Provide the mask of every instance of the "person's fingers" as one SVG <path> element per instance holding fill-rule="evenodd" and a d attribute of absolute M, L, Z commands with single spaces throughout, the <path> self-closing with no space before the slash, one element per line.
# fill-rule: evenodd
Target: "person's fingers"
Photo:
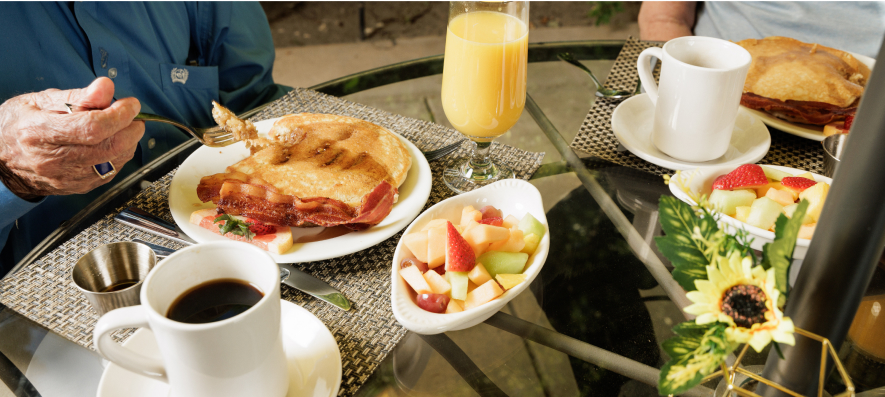
<path fill-rule="evenodd" d="M 123 155 L 136 147 L 143 136 L 145 130 L 143 122 L 134 122 L 97 145 L 82 147 L 89 152 L 89 156 L 95 164 L 99 164 Z"/>
<path fill-rule="evenodd" d="M 106 77 L 101 77 L 96 79 L 87 87 L 80 89 L 61 90 L 51 89 L 32 94 L 34 103 L 39 109 L 44 110 L 57 111 L 61 112 L 65 111 L 65 103 L 93 109 L 104 109 L 111 105 L 113 99 L 115 87 L 113 81 Z"/>
<path fill-rule="evenodd" d="M 140 102 L 134 98 L 125 98 L 115 102 L 106 109 L 77 112 L 70 114 L 62 114 L 42 113 L 47 128 L 42 129 L 45 140 L 58 145 L 96 145 L 114 135 L 119 131 L 133 124 L 133 119 L 140 111 Z"/>

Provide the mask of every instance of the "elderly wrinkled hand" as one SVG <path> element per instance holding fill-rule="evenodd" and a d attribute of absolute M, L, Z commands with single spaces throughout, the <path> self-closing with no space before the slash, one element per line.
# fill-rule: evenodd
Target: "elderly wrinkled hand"
<path fill-rule="evenodd" d="M 17 96 L 0 105 L 0 180 L 19 197 L 30 200 L 49 195 L 63 195 L 85 193 L 113 179 L 101 179 L 93 169 L 93 165 L 111 162 L 118 170 L 133 157 L 139 141 L 144 133 L 144 123 L 132 120 L 140 112 L 140 102 L 134 98 L 122 98 L 111 104 L 115 87 L 110 79 L 98 78 L 85 89 L 61 90 L 54 89 Z M 65 114 L 65 103 L 76 104 L 88 108 L 103 109 Z"/>

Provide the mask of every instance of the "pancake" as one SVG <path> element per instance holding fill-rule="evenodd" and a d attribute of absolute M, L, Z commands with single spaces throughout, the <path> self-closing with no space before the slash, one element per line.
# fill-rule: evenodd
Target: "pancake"
<path fill-rule="evenodd" d="M 253 155 L 227 168 L 227 172 L 239 172 L 264 181 L 275 188 L 278 193 L 302 198 L 317 197 L 330 198 L 354 207 L 359 206 L 363 198 L 385 180 L 394 187 L 399 187 L 405 179 L 411 164 L 411 158 L 405 146 L 395 134 L 384 128 L 366 121 L 344 116 L 321 114 L 297 114 L 284 117 L 276 122 L 269 133 L 267 140 L 257 139 L 251 141 Z"/>
<path fill-rule="evenodd" d="M 761 40 L 749 39 L 736 43 L 751 53 L 752 60 L 744 86 L 742 105 L 756 109 L 765 110 L 780 117 L 813 124 L 824 124 L 835 119 L 843 119 L 845 114 L 852 114 L 858 103 L 870 74 L 868 67 L 846 52 L 816 44 L 812 44 L 785 37 L 769 37 Z"/>

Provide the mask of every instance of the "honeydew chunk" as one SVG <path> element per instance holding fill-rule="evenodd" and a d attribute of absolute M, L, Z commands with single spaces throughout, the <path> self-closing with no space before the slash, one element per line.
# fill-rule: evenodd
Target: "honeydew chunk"
<path fill-rule="evenodd" d="M 491 244 L 488 249 L 490 251 L 519 252 L 524 248 L 525 244 L 524 236 L 522 231 L 518 229 L 510 229 L 510 235 L 508 239 Z"/>
<path fill-rule="evenodd" d="M 471 220 L 478 222 L 482 219 L 482 213 L 471 206 L 467 206 L 462 209 L 462 213 L 460 223 L 463 225 L 467 223 Z"/>
<path fill-rule="evenodd" d="M 465 310 L 467 310 L 484 304 L 494 299 L 503 294 L 503 291 L 495 280 L 489 280 L 489 281 L 480 286 L 468 294 L 465 301 Z"/>
<path fill-rule="evenodd" d="M 524 237 L 525 244 L 523 248 L 520 252 L 522 252 L 530 255 L 534 253 L 539 245 L 540 241 L 540 237 L 534 234 L 529 234 Z"/>
<path fill-rule="evenodd" d="M 458 304 L 456 300 L 454 299 L 450 299 L 445 312 L 446 314 L 451 313 L 456 313 L 461 312 L 464 310 L 462 306 Z"/>
<path fill-rule="evenodd" d="M 807 172 L 797 175 L 794 176 L 799 177 L 800 177 L 808 179 L 813 181 L 815 180 L 813 176 L 814 175 L 809 172 Z"/>
<path fill-rule="evenodd" d="M 816 227 L 816 223 L 811 223 L 813 224 L 803 225 L 801 226 L 798 234 L 798 238 L 808 239 L 812 239 Z"/>
<path fill-rule="evenodd" d="M 444 228 L 435 227 L 428 230 L 428 235 L 427 262 L 428 267 L 432 269 L 445 263 L 446 243 L 446 229 Z"/>
<path fill-rule="evenodd" d="M 777 181 L 781 181 L 784 177 L 788 177 L 793 176 L 787 172 L 781 171 L 773 168 L 762 166 L 761 167 L 766 177 L 769 179 Z"/>
<path fill-rule="evenodd" d="M 820 182 L 802 191 L 799 195 L 800 200 L 803 199 L 808 200 L 809 203 L 807 213 L 816 222 L 818 221 L 827 195 L 830 187 L 826 182 Z"/>
<path fill-rule="evenodd" d="M 492 278 L 486 270 L 482 263 L 477 262 L 474 268 L 468 273 L 468 277 L 471 281 L 477 285 L 481 285 L 488 281 L 492 279 Z"/>
<path fill-rule="evenodd" d="M 503 240 L 507 240 L 510 236 L 510 230 L 506 228 L 484 224 L 480 224 L 473 227 L 468 231 L 465 234 L 470 236 L 471 240 L 476 244 L 491 243 Z"/>
<path fill-rule="evenodd" d="M 507 215 L 503 220 L 502 226 L 509 229 L 518 226 L 519 222 L 519 219 L 512 215 Z"/>
<path fill-rule="evenodd" d="M 766 230 L 770 229 L 774 224 L 777 218 L 783 211 L 783 206 L 768 197 L 763 197 L 753 201 L 746 223 L 759 228 Z"/>
<path fill-rule="evenodd" d="M 494 278 L 498 274 L 515 274 L 522 273 L 528 260 L 529 255 L 521 252 L 516 253 L 495 251 L 489 251 L 477 258 L 477 262 L 481 262 L 490 276 Z"/>
<path fill-rule="evenodd" d="M 784 212 L 787 217 L 792 219 L 794 213 L 799 204 L 795 203 L 784 207 Z M 806 213 L 803 218 L 802 223 L 804 225 L 815 223 L 814 219 L 808 214 L 806 209 Z"/>
<path fill-rule="evenodd" d="M 451 298 L 461 300 L 465 300 L 467 296 L 469 279 L 468 280 L 467 272 L 461 272 L 447 271 L 445 274 L 447 280 L 451 286 Z"/>
<path fill-rule="evenodd" d="M 751 210 L 751 206 L 739 206 L 735 208 L 735 213 L 734 218 L 742 222 L 746 222 L 748 217 Z"/>
<path fill-rule="evenodd" d="M 438 219 L 434 219 L 429 222 L 421 229 L 422 231 L 429 230 L 435 228 L 441 228 L 445 229 L 447 220 L 445 219 L 440 218 Z"/>
<path fill-rule="evenodd" d="M 776 189 L 769 189 L 765 196 L 775 201 L 779 204 L 785 207 L 794 204 L 794 200 L 791 194 L 785 191 Z"/>
<path fill-rule="evenodd" d="M 433 293 L 438 294 L 447 294 L 451 290 L 451 286 L 449 282 L 442 276 L 435 271 L 429 269 L 423 276 Z"/>
<path fill-rule="evenodd" d="M 402 277 L 413 290 L 418 294 L 426 294 L 433 293 L 431 288 L 420 271 L 416 266 L 410 266 L 405 268 L 401 268 L 399 272 Z"/>
<path fill-rule="evenodd" d="M 527 279 L 527 274 L 498 274 L 495 278 L 504 290 L 508 290 L 519 284 L 523 282 Z"/>
<path fill-rule="evenodd" d="M 403 237 L 403 241 L 405 245 L 419 261 L 427 263 L 428 245 L 428 232 L 426 231 L 417 232 L 408 234 Z"/>
<path fill-rule="evenodd" d="M 541 223 L 528 212 L 518 223 L 518 228 L 522 231 L 524 235 L 535 234 L 542 238 L 546 232 L 545 226 Z"/>
<path fill-rule="evenodd" d="M 724 190 L 714 190 L 709 197 L 709 203 L 719 212 L 729 216 L 735 215 L 735 208 L 739 206 L 750 206 L 757 197 L 754 191 L 741 189 L 732 191 Z"/>

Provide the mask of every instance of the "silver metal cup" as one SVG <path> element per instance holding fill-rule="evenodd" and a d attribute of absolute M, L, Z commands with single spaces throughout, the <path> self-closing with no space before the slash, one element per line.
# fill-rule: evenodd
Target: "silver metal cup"
<path fill-rule="evenodd" d="M 140 305 L 139 297 L 142 282 L 157 262 L 156 256 L 150 248 L 142 244 L 131 242 L 118 242 L 101 246 L 88 253 L 79 259 L 72 270 L 71 277 L 73 283 L 86 297 L 100 316 L 112 310 L 122 307 Z"/>
<path fill-rule="evenodd" d="M 848 139 L 848 134 L 840 134 L 842 133 L 829 136 L 822 141 L 822 145 L 824 150 L 824 154 L 823 175 L 832 178 L 836 168 L 840 162 L 840 159 L 846 143 Z"/>

